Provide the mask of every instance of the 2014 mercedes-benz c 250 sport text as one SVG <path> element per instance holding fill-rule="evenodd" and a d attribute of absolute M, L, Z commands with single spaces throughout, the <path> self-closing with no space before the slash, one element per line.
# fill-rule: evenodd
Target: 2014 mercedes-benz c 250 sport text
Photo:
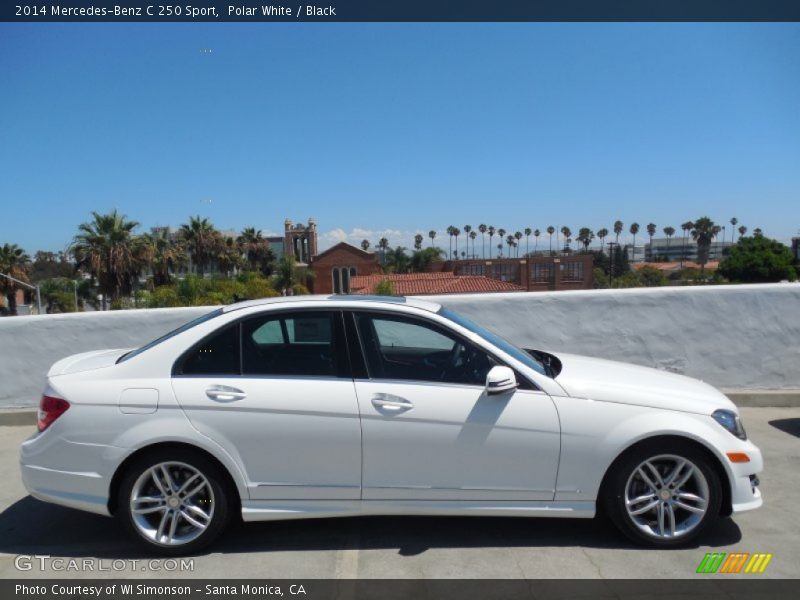
<path fill-rule="evenodd" d="M 388 297 L 309 296 L 248 301 L 215 310 L 138 349 L 94 351 L 65 358 L 50 368 L 39 410 L 38 431 L 21 446 L 21 468 L 25 486 L 35 498 L 118 518 L 135 537 L 166 555 L 195 552 L 214 540 L 238 512 L 245 521 L 364 515 L 484 515 L 591 518 L 602 507 L 622 532 L 637 542 L 660 547 L 680 546 L 701 535 L 719 517 L 761 506 L 757 475 L 762 469 L 761 452 L 746 436 L 734 403 L 714 388 L 697 380 L 652 369 L 567 354 L 522 349 L 448 309 L 428 301 Z"/>

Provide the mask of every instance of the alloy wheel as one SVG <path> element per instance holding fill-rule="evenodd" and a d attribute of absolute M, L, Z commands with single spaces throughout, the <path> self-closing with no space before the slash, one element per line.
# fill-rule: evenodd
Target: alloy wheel
<path fill-rule="evenodd" d="M 627 513 L 633 524 L 647 536 L 658 539 L 667 539 L 685 536 L 699 526 L 708 510 L 710 499 L 709 484 L 701 469 L 690 460 L 678 455 L 665 454 L 652 457 L 642 462 L 633 470 L 626 483 L 624 500 Z"/>
<path fill-rule="evenodd" d="M 203 534 L 211 523 L 214 515 L 215 502 L 214 493 L 208 479 L 196 468 L 186 463 L 170 461 L 157 463 L 144 471 L 134 483 L 130 497 L 130 511 L 133 524 L 140 534 L 153 543 L 168 546 L 179 546 L 193 541 Z"/>

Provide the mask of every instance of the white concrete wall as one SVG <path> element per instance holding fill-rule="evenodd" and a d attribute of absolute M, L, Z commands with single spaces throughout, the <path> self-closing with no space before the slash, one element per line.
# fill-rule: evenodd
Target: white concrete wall
<path fill-rule="evenodd" d="M 522 346 L 584 354 L 656 367 L 697 377 L 724 389 L 800 389 L 800 284 L 777 284 L 773 285 L 727 286 L 448 296 L 434 298 Z M 35 405 L 39 401 L 45 373 L 53 362 L 70 354 L 101 348 L 136 347 L 209 310 L 202 307 L 0 318 L 0 407 Z"/>

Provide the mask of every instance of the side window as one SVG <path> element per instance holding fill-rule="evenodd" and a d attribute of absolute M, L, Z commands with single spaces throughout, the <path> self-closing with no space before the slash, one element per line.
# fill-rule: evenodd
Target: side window
<path fill-rule="evenodd" d="M 248 319 L 242 323 L 243 375 L 283 375 L 336 376 L 342 372 L 344 356 L 336 351 L 335 336 L 340 327 L 338 312 L 309 312 L 276 314 Z"/>
<path fill-rule="evenodd" d="M 178 374 L 189 375 L 238 375 L 240 371 L 239 336 L 239 325 L 231 325 L 208 337 L 186 355 L 178 370 Z"/>
<path fill-rule="evenodd" d="M 487 354 L 470 344 L 429 323 L 406 318 L 377 315 L 362 314 L 357 316 L 358 330 L 362 340 L 371 377 L 376 378 L 442 382 L 473 385 L 483 385 L 492 363 Z"/>

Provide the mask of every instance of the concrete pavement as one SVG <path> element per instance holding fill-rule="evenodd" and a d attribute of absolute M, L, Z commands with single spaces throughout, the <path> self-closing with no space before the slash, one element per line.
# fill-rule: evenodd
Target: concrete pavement
<path fill-rule="evenodd" d="M 257 523 L 238 526 L 217 543 L 209 554 L 193 557 L 193 570 L 181 572 L 148 572 L 139 561 L 155 558 L 142 553 L 125 535 L 114 520 L 42 503 L 27 496 L 20 481 L 17 459 L 18 446 L 33 430 L 27 426 L 0 428 L 0 577 L 78 577 L 325 578 L 562 578 L 669 578 L 714 577 L 694 573 L 705 552 L 767 552 L 775 554 L 765 573 L 756 577 L 800 577 L 800 476 L 800 408 L 742 408 L 742 415 L 749 435 L 764 452 L 766 468 L 760 479 L 766 504 L 761 509 L 724 520 L 695 548 L 659 552 L 632 546 L 604 520 L 381 517 Z M 95 559 L 95 569 L 106 567 L 109 571 L 61 572 L 49 566 L 42 572 L 35 561 L 30 571 L 17 571 L 14 558 L 20 554 Z M 115 570 L 112 561 L 127 560 L 121 570 Z"/>

